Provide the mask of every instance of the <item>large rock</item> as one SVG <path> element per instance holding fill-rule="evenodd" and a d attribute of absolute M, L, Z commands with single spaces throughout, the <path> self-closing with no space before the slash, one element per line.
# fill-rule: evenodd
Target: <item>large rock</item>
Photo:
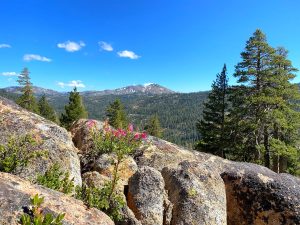
<path fill-rule="evenodd" d="M 269 225 L 291 225 L 300 224 L 300 179 L 299 179 L 287 174 L 277 174 L 264 167 L 248 163 L 234 163 L 234 164 L 224 170 L 224 171 L 221 175 L 225 183 L 226 188 L 228 215 L 228 224 L 233 225 L 237 224 L 244 225 L 250 224 Z"/>
<path fill-rule="evenodd" d="M 47 152 L 48 157 L 38 157 L 32 160 L 25 169 L 17 174 L 20 176 L 29 179 L 34 180 L 38 173 L 44 173 L 53 163 L 59 163 L 63 170 L 69 172 L 71 177 L 74 178 L 75 185 L 81 185 L 80 164 L 79 158 L 77 154 L 78 151 L 73 144 L 71 136 L 65 129 L 60 127 L 54 123 L 47 120 L 33 113 L 29 112 L 18 106 L 14 103 L 4 98 L 0 97 L 0 144 L 6 144 L 7 142 L 12 136 L 19 137 L 26 134 L 32 135 L 39 143 L 38 147 L 33 147 L 28 151 L 43 151 Z"/>
<path fill-rule="evenodd" d="M 172 143 L 153 137 L 149 137 L 148 143 L 140 147 L 136 153 L 134 158 L 139 166 L 149 166 L 154 168 L 160 171 L 165 167 L 176 167 L 181 162 L 186 160 L 191 161 L 195 160 L 195 155 L 193 151 L 186 150 Z"/>
<path fill-rule="evenodd" d="M 104 187 L 106 183 L 110 181 L 110 179 L 106 176 L 100 174 L 96 171 L 90 171 L 92 172 L 87 172 L 82 175 L 82 179 L 84 184 L 85 184 L 89 187 L 99 188 L 100 189 Z"/>
<path fill-rule="evenodd" d="M 219 175 L 213 171 L 211 171 L 209 167 L 203 166 L 196 162 L 192 163 L 184 160 L 177 168 L 169 168 L 165 167 L 162 171 L 163 178 L 164 177 L 170 200 L 174 204 L 172 215 L 171 225 L 192 224 L 223 225 L 227 224 L 226 221 L 226 195 L 223 181 Z"/>
<path fill-rule="evenodd" d="M 87 209 L 82 202 L 66 195 L 37 185 L 33 185 L 27 181 L 11 174 L 4 173 L 0 173 L 0 224 L 15 225 L 19 224 L 18 222 L 24 210 L 30 206 L 30 198 L 36 194 L 45 198 L 42 207 L 42 211 L 56 215 L 60 213 L 65 213 L 65 217 L 63 221 L 63 225 L 104 225 L 112 225 L 114 224 L 108 216 L 102 212 L 93 208 Z"/>
<path fill-rule="evenodd" d="M 150 167 L 142 167 L 129 179 L 128 204 L 129 208 L 133 211 L 136 217 L 141 223 L 143 225 L 163 225 L 164 217 L 164 196 L 165 192 L 164 187 L 165 186 L 163 177 L 161 175 L 158 171 Z"/>
<path fill-rule="evenodd" d="M 240 224 L 279 225 L 284 224 L 300 224 L 300 189 L 299 178 L 290 175 L 282 174 L 277 174 L 267 168 L 254 164 L 233 162 L 219 157 L 204 153 L 188 150 L 163 140 L 153 138 L 150 144 L 141 147 L 134 157 L 139 166 L 148 166 L 153 167 L 161 171 L 167 166 L 166 170 L 170 171 L 175 170 L 181 162 L 186 161 L 200 165 L 215 176 L 219 175 L 223 180 L 225 185 L 227 202 L 227 223 L 231 225 Z M 195 175 L 201 176 L 202 172 L 198 171 Z M 169 192 L 176 188 L 171 185 Z M 168 183 L 164 172 L 166 187 Z M 182 196 L 183 201 L 186 198 Z"/>
<path fill-rule="evenodd" d="M 103 154 L 96 160 L 94 165 L 92 169 L 95 171 L 99 172 L 100 174 L 110 178 L 111 179 L 113 178 L 114 168 L 114 164 L 117 160 L 115 155 L 111 154 Z M 128 181 L 131 176 L 136 172 L 138 168 L 136 163 L 132 157 L 130 156 L 126 156 L 119 165 L 118 174 L 120 178 L 119 183 L 119 185 L 123 186 L 128 185 Z"/>

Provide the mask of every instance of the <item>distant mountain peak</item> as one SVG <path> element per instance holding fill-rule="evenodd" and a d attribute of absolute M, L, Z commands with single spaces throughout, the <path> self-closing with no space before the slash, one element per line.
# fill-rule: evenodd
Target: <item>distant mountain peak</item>
<path fill-rule="evenodd" d="M 84 95 L 91 95 L 95 96 L 110 95 L 119 95 L 138 94 L 164 94 L 175 93 L 175 92 L 169 89 L 158 84 L 152 83 L 146 83 L 148 84 L 140 85 L 130 85 L 125 87 L 119 88 L 113 90 L 95 91 L 86 91 L 81 93 Z"/>
<path fill-rule="evenodd" d="M 169 89 L 158 84 L 152 83 L 145 83 L 147 84 L 139 85 L 132 85 L 112 90 L 94 91 L 86 91 L 80 92 L 84 95 L 90 96 L 117 95 L 138 94 L 166 94 L 175 93 L 175 92 Z M 34 86 L 33 88 L 33 92 L 37 95 L 42 95 L 44 94 L 48 96 L 59 95 L 66 94 L 66 92 L 63 93 L 52 90 Z M 22 90 L 23 89 L 19 86 L 10 86 L 12 87 L 7 87 L 2 89 L 10 93 L 21 94 Z"/>
<path fill-rule="evenodd" d="M 119 95 L 122 94 L 131 94 L 136 93 L 155 94 L 164 94 L 173 93 L 175 92 L 171 90 L 158 84 L 152 83 L 147 83 L 143 85 L 132 85 L 121 88 L 119 88 L 111 91 L 115 92 L 113 94 Z"/>

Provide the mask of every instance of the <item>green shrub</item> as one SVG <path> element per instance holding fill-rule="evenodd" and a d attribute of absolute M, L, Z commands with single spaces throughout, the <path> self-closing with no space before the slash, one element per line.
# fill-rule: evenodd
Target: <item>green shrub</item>
<path fill-rule="evenodd" d="M 33 198 L 31 198 L 32 209 L 27 213 L 22 215 L 20 220 L 19 223 L 23 225 L 62 225 L 62 221 L 65 215 L 66 214 L 60 214 L 56 217 L 55 218 L 52 214 L 48 213 L 44 215 L 42 213 L 41 205 L 44 201 L 44 199 L 43 197 L 39 197 L 37 193 Z"/>
<path fill-rule="evenodd" d="M 39 174 L 37 177 L 37 183 L 51 189 L 56 190 L 62 192 L 66 194 L 72 193 L 72 192 L 74 188 L 74 179 L 70 179 L 70 175 L 69 172 L 63 172 L 60 167 L 58 163 L 54 163 L 45 173 L 46 174 Z"/>
<path fill-rule="evenodd" d="M 85 205 L 91 208 L 93 207 L 98 209 L 104 212 L 111 217 L 114 221 L 118 221 L 122 220 L 122 216 L 120 213 L 121 209 L 125 206 L 125 202 L 121 195 L 113 191 L 112 186 L 112 182 L 107 182 L 102 189 L 93 187 L 89 187 L 85 185 L 81 187 L 77 186 L 76 188 L 76 192 L 75 197 L 78 199 L 83 201 Z"/>
<path fill-rule="evenodd" d="M 92 120 L 88 122 L 88 126 L 90 127 L 93 144 L 92 150 L 90 151 L 90 155 L 91 159 L 94 159 L 101 155 L 105 153 L 112 153 L 116 154 L 118 160 L 123 160 L 125 156 L 133 154 L 136 149 L 141 145 L 143 139 L 145 139 L 147 135 L 144 133 L 135 133 L 133 130 L 133 126 L 129 125 L 127 130 L 121 129 L 111 129 L 106 120 L 103 130 L 97 130 L 94 125 L 96 124 Z"/>
<path fill-rule="evenodd" d="M 40 151 L 28 151 L 28 149 L 36 147 L 39 143 L 29 134 L 19 137 L 15 137 L 13 136 L 9 139 L 7 144 L 5 145 L 0 145 L 0 171 L 2 172 L 6 172 L 15 174 L 19 169 L 20 171 L 26 167 L 29 161 L 33 158 L 39 157 L 45 154 L 44 152 Z"/>

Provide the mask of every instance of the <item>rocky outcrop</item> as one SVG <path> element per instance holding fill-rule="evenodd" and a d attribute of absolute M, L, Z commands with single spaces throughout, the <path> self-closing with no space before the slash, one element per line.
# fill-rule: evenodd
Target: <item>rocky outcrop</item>
<path fill-rule="evenodd" d="M 129 179 L 128 204 L 129 208 L 133 211 L 139 221 L 144 225 L 150 225 L 154 224 L 158 225 L 162 225 L 164 220 L 164 197 L 165 191 L 164 186 L 165 186 L 163 177 L 158 171 L 153 168 L 149 167 L 142 167 Z"/>
<path fill-rule="evenodd" d="M 76 185 L 81 185 L 80 161 L 77 152 L 78 152 L 73 143 L 70 134 L 63 128 L 33 113 L 29 112 L 18 106 L 14 103 L 1 97 L 0 98 L 0 144 L 6 144 L 7 142 L 12 136 L 17 137 L 27 134 L 32 135 L 39 144 L 28 151 L 41 151 L 46 152 L 47 157 L 38 157 L 30 161 L 28 165 L 23 170 L 18 173 L 19 176 L 27 179 L 34 180 L 38 173 L 44 173 L 53 163 L 59 163 L 63 170 L 69 172 L 71 177 L 73 177 Z"/>
<path fill-rule="evenodd" d="M 0 173 L 0 225 L 17 225 L 19 220 L 25 209 L 30 206 L 30 198 L 36 194 L 45 198 L 41 208 L 46 213 L 50 213 L 54 215 L 61 213 L 65 213 L 65 217 L 63 221 L 63 225 L 104 225 L 112 225 L 114 224 L 108 216 L 102 212 L 93 208 L 87 209 L 82 202 L 66 195 L 37 185 L 33 185 L 29 182 L 23 179 L 13 175 L 5 173 Z"/>
<path fill-rule="evenodd" d="M 277 174 L 264 167 L 249 163 L 241 163 L 229 161 L 209 154 L 188 150 L 157 138 L 149 137 L 135 153 L 124 160 L 119 168 L 120 181 L 118 191 L 124 193 L 124 197 L 127 201 L 127 206 L 121 210 L 125 220 L 115 223 L 119 225 L 179 225 L 202 224 L 215 224 L 244 225 L 248 224 L 261 225 L 285 225 L 300 224 L 300 179 L 287 174 Z M 76 224 L 99 224 L 108 225 L 113 223 L 105 214 L 95 209 L 87 209 L 82 202 L 57 192 L 30 183 L 21 178 L 33 179 L 40 173 L 44 172 L 55 163 L 59 163 L 64 171 L 68 171 L 76 184 L 81 184 L 81 171 L 84 182 L 89 186 L 101 188 L 112 176 L 114 156 L 107 154 L 102 155 L 92 163 L 86 161 L 85 155 L 89 153 L 92 145 L 88 120 L 80 120 L 72 126 L 72 138 L 66 130 L 50 122 L 35 114 L 26 111 L 10 101 L 0 97 L 0 144 L 5 144 L 12 136 L 19 137 L 25 134 L 30 134 L 38 142 L 37 146 L 27 148 L 29 152 L 42 151 L 47 152 L 47 157 L 39 157 L 34 159 L 21 171 L 17 173 L 18 177 L 0 172 L 0 224 L 16 224 L 23 211 L 23 207 L 28 207 L 30 197 L 36 194 L 45 197 L 44 211 L 55 214 L 66 213 L 63 225 Z M 94 124 L 98 129 L 102 129 L 104 123 L 95 120 Z M 80 162 L 83 167 L 80 171 Z M 75 148 L 73 141 L 79 149 Z"/>
<path fill-rule="evenodd" d="M 227 202 L 228 224 L 239 224 L 243 225 L 252 224 L 270 224 L 275 225 L 300 224 L 300 180 L 288 174 L 277 174 L 264 167 L 248 163 L 235 163 L 231 167 L 227 167 L 221 175 L 225 183 L 226 189 Z"/>
<path fill-rule="evenodd" d="M 211 171 L 197 162 L 193 162 L 183 161 L 176 169 L 166 167 L 162 170 L 162 174 L 165 180 L 166 188 L 168 191 L 170 201 L 174 204 L 173 209 L 171 225 L 190 224 L 225 225 L 226 224 L 226 196 L 224 183 L 220 176 L 213 171 Z"/>
<path fill-rule="evenodd" d="M 133 211 L 135 218 L 131 216 L 131 220 L 124 224 L 137 224 L 136 219 L 142 224 L 161 224 L 165 225 L 186 224 L 226 224 L 233 225 L 240 224 L 269 225 L 300 224 L 300 182 L 298 178 L 284 174 L 277 174 L 264 167 L 253 164 L 233 162 L 209 154 L 188 150 L 158 138 L 150 137 L 136 152 L 133 157 L 139 169 L 134 175 L 126 176 L 129 180 L 128 185 L 124 182 L 125 187 L 124 192 L 127 198 L 128 205 Z M 81 150 L 81 155 L 89 151 L 90 141 L 87 137 L 87 120 L 82 120 L 74 126 L 73 140 Z M 97 171 L 107 175 L 110 165 L 100 160 Z M 97 121 L 97 125 L 100 130 L 103 124 Z"/>
<path fill-rule="evenodd" d="M 154 168 L 160 171 L 165 167 L 177 167 L 179 163 L 186 160 L 191 161 L 195 160 L 195 153 L 192 151 L 184 150 L 183 148 L 169 142 L 153 137 L 148 137 L 148 143 L 143 146 L 139 149 L 137 151 L 134 158 L 139 166 L 149 166 Z"/>

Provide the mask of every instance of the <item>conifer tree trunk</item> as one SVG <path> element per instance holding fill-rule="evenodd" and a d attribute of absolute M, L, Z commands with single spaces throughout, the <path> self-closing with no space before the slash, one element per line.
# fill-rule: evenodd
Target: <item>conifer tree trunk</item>
<path fill-rule="evenodd" d="M 287 157 L 281 156 L 279 158 L 279 173 L 283 173 L 286 172 L 287 168 L 287 160 L 288 162 Z"/>
<path fill-rule="evenodd" d="M 279 171 L 279 156 L 275 155 L 273 157 L 273 163 L 272 170 L 277 173 L 279 173 L 280 169 Z"/>
<path fill-rule="evenodd" d="M 274 154 L 273 157 L 273 161 L 272 170 L 277 173 L 279 173 L 279 156 L 278 154 Z M 278 140 L 279 138 L 279 134 L 278 127 L 275 123 L 274 128 L 274 138 Z"/>
<path fill-rule="evenodd" d="M 265 126 L 264 129 L 264 140 L 265 156 L 265 166 L 268 168 L 270 168 L 270 151 L 269 140 L 269 136 L 267 126 Z"/>

